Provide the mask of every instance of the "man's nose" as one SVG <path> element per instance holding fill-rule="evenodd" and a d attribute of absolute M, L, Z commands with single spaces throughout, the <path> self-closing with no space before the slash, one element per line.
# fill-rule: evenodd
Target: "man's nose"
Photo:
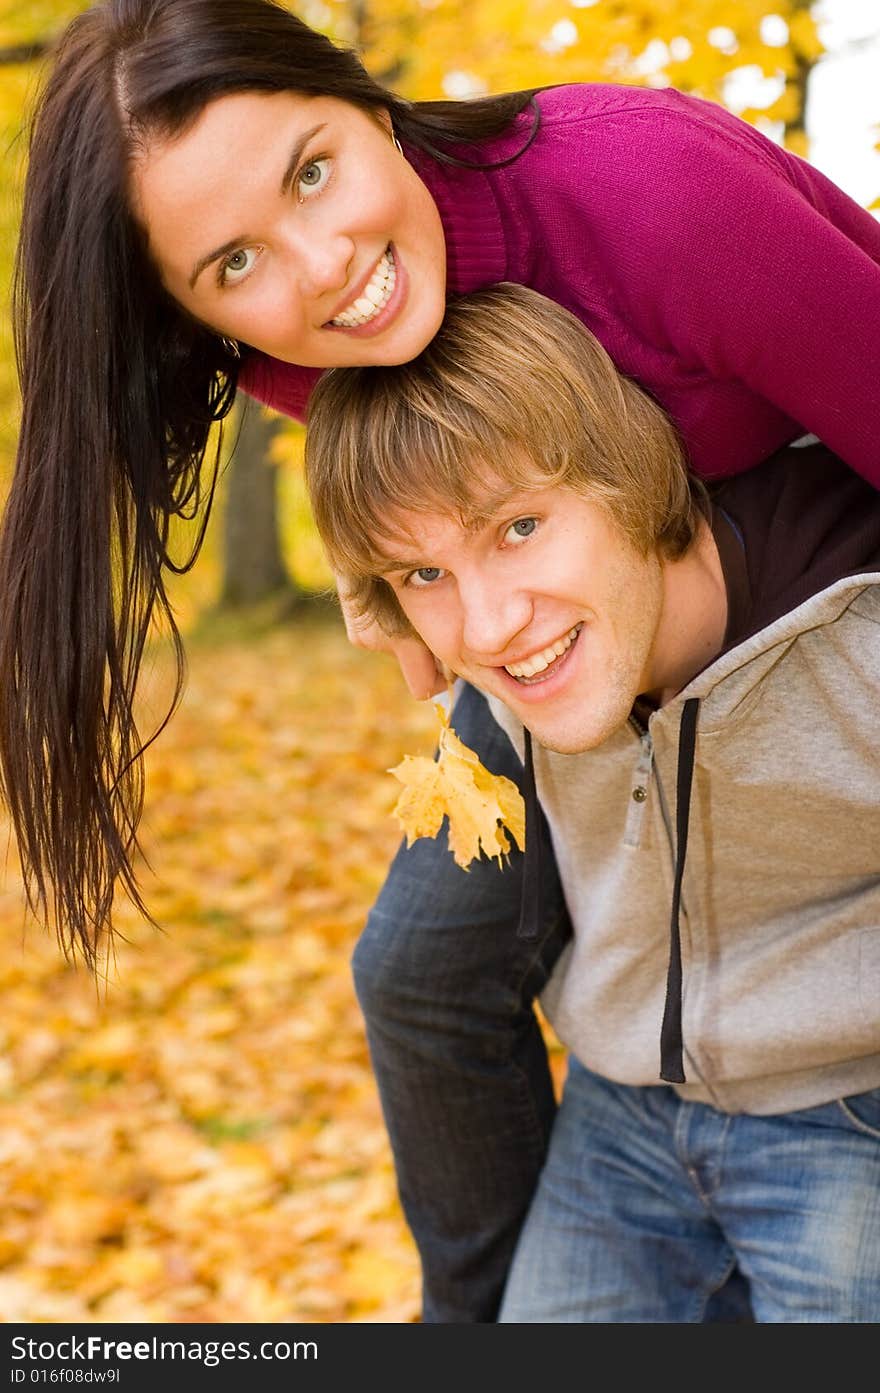
<path fill-rule="evenodd" d="M 476 584 L 469 587 L 463 597 L 464 612 L 463 643 L 468 653 L 486 665 L 495 665 L 507 659 L 518 636 L 530 623 L 532 616 L 532 605 L 527 593 L 500 586 Z"/>

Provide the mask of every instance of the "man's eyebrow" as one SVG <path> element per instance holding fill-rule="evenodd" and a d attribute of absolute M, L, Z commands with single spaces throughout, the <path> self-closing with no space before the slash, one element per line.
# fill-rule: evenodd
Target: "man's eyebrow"
<path fill-rule="evenodd" d="M 280 197 L 286 196 L 301 160 L 304 150 L 308 144 L 325 126 L 327 122 L 322 122 L 308 129 L 299 136 L 292 149 L 279 186 Z M 195 263 L 189 278 L 189 286 L 193 290 L 199 277 L 208 266 L 222 257 L 246 245 L 250 239 L 245 233 L 231 239 L 202 257 Z"/>
<path fill-rule="evenodd" d="M 525 505 L 530 492 L 518 482 L 510 482 L 490 491 L 488 486 L 478 507 L 475 503 L 469 514 L 461 520 L 468 530 L 477 530 L 496 521 L 500 521 L 503 514 L 508 511 L 515 500 L 522 498 Z"/>
<path fill-rule="evenodd" d="M 395 573 L 412 571 L 425 566 L 424 560 L 406 560 L 384 556 L 376 561 L 374 569 L 376 576 L 384 578 Z"/>
<path fill-rule="evenodd" d="M 456 519 L 465 532 L 474 533 L 497 524 L 514 499 L 523 498 L 524 504 L 529 495 L 528 491 L 515 483 L 499 489 L 465 511 L 456 514 Z M 425 567 L 427 563 L 424 558 L 406 559 L 394 557 L 384 552 L 373 567 L 374 575 L 382 578 L 401 572 L 409 572 Z"/>

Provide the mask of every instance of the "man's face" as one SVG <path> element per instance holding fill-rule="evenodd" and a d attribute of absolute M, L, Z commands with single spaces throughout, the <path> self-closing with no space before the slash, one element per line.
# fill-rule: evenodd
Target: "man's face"
<path fill-rule="evenodd" d="M 546 748 L 571 754 L 598 746 L 627 721 L 635 697 L 654 688 L 654 651 L 663 604 L 663 569 L 657 556 L 642 557 L 601 506 L 568 487 L 557 485 L 511 494 L 486 522 L 470 529 L 450 513 L 395 512 L 380 546 L 389 563 L 384 573 L 409 621 L 435 655 L 452 670 L 486 692 L 500 698 Z"/>

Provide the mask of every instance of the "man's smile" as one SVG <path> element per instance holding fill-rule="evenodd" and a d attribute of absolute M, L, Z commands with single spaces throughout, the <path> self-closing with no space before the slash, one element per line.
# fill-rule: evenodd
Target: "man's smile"
<path fill-rule="evenodd" d="M 543 681 L 550 675 L 550 669 L 554 670 L 562 657 L 567 653 L 577 638 L 582 625 L 578 624 L 552 643 L 515 663 L 505 665 L 505 670 L 518 681 L 527 684 Z"/>

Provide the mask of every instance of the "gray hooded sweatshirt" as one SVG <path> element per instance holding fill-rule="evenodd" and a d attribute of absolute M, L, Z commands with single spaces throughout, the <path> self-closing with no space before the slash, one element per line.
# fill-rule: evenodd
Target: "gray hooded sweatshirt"
<path fill-rule="evenodd" d="M 637 716 L 594 751 L 562 756 L 536 746 L 532 752 L 538 797 L 547 820 L 575 933 L 540 1000 L 559 1038 L 590 1070 L 627 1085 L 673 1082 L 679 1095 L 730 1112 L 775 1113 L 804 1108 L 880 1086 L 880 777 L 876 730 L 880 679 L 880 498 L 823 451 L 788 450 L 778 457 L 779 506 L 771 523 L 757 527 L 764 469 L 725 484 L 721 498 L 750 568 L 749 616 L 737 619 L 747 636 L 731 642 L 678 696 L 640 722 Z M 495 698 L 491 709 L 523 755 L 523 728 Z M 767 552 L 788 537 L 790 546 L 782 559 Z M 848 566 L 868 554 L 875 564 L 860 570 Z M 801 602 L 762 622 L 804 590 Z"/>

